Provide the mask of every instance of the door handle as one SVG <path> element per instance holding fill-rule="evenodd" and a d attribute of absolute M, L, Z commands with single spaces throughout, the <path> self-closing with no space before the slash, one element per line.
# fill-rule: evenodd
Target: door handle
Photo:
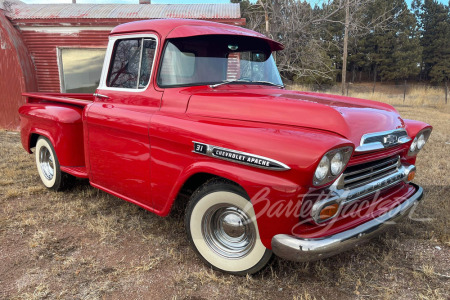
<path fill-rule="evenodd" d="M 93 94 L 93 95 L 98 98 L 101 98 L 107 100 L 105 99 L 109 99 L 109 96 L 104 95 L 96 93 Z"/>

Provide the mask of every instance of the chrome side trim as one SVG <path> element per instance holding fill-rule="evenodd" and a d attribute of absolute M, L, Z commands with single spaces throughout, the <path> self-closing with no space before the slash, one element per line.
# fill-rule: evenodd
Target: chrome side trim
<path fill-rule="evenodd" d="M 216 146 L 193 141 L 194 146 L 194 150 L 192 152 L 199 154 L 224 160 L 245 165 L 259 168 L 268 170 L 279 171 L 283 171 L 290 170 L 290 167 L 283 163 L 273 159 L 262 156 L 257 155 L 236 150 L 224 148 Z"/>
<path fill-rule="evenodd" d="M 285 234 L 279 234 L 274 236 L 271 243 L 273 252 L 280 257 L 288 260 L 300 262 L 307 262 L 326 258 L 348 250 L 378 235 L 390 226 L 394 225 L 394 223 L 404 217 L 416 206 L 423 196 L 423 189 L 417 185 L 411 184 L 416 188 L 416 192 L 408 199 L 396 207 L 382 215 L 372 220 L 353 228 L 340 233 L 322 238 L 310 239 L 297 237 Z"/>
<path fill-rule="evenodd" d="M 390 147 L 406 143 L 412 140 L 408 135 L 405 129 L 396 129 L 394 130 L 372 133 L 364 134 L 361 139 L 360 146 L 356 147 L 355 152 L 362 152 L 379 150 Z M 382 141 L 368 142 L 366 141 L 371 138 L 376 138 L 374 137 L 379 137 L 384 139 Z"/>

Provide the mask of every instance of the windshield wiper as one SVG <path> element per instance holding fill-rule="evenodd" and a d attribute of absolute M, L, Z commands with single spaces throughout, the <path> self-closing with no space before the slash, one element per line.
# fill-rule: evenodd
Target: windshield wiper
<path fill-rule="evenodd" d="M 233 80 L 229 80 L 225 81 L 215 84 L 209 85 L 211 88 L 219 87 L 218 86 L 231 83 L 238 82 L 253 83 L 266 84 L 275 86 L 284 88 L 284 85 L 275 84 L 275 83 L 267 81 L 253 81 L 241 79 L 237 79 Z"/>
<path fill-rule="evenodd" d="M 277 84 L 272 82 L 266 81 L 251 81 L 251 83 L 258 83 L 271 85 L 281 87 L 285 88 L 284 87 L 284 85 Z"/>
<path fill-rule="evenodd" d="M 225 81 L 215 84 L 208 85 L 212 88 L 218 87 L 218 86 L 231 83 L 236 82 L 244 82 L 248 83 L 252 82 L 252 81 L 240 79 L 236 79 L 232 80 L 229 80 Z"/>

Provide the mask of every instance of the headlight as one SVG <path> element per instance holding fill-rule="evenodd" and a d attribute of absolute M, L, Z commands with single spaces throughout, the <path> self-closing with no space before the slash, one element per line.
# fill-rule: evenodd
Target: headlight
<path fill-rule="evenodd" d="M 330 162 L 328 157 L 327 156 L 323 156 L 315 172 L 315 177 L 320 181 L 322 181 L 326 177 L 329 172 L 330 166 Z"/>
<path fill-rule="evenodd" d="M 326 153 L 321 159 L 315 171 L 314 175 L 313 184 L 317 186 L 323 185 L 334 180 L 342 173 L 350 158 L 353 151 L 353 147 L 344 147 L 342 148 L 334 149 Z"/>
<path fill-rule="evenodd" d="M 426 142 L 424 134 L 422 133 L 417 140 L 417 147 L 420 151 L 422 149 Z"/>
<path fill-rule="evenodd" d="M 424 146 L 426 143 L 431 133 L 431 131 L 430 127 L 419 132 L 416 136 L 411 144 L 409 149 L 408 156 L 413 156 L 417 154 Z"/>
<path fill-rule="evenodd" d="M 413 152 L 415 152 L 417 149 L 417 137 L 415 137 L 410 147 L 410 151 Z"/>
<path fill-rule="evenodd" d="M 337 152 L 333 157 L 331 160 L 331 174 L 335 176 L 341 173 L 342 170 L 344 165 L 343 162 L 343 154 L 342 156 L 341 152 Z"/>

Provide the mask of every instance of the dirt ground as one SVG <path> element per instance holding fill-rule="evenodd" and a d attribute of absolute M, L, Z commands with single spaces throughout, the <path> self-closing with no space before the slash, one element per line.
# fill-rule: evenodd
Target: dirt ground
<path fill-rule="evenodd" d="M 395 228 L 364 246 L 332 258 L 312 263 L 294 263 L 274 258 L 266 269 L 254 276 L 236 277 L 209 270 L 196 256 L 189 246 L 184 232 L 182 214 L 176 212 L 166 218 L 161 218 L 138 207 L 91 187 L 87 181 L 79 180 L 73 189 L 57 193 L 46 190 L 40 182 L 32 155 L 28 155 L 21 147 L 19 133 L 0 131 L 0 299 L 215 299 L 263 298 L 268 299 L 450 299 L 450 241 L 449 237 L 450 201 L 450 113 L 431 107 L 419 107 L 397 106 L 403 117 L 422 120 L 432 124 L 435 128 L 429 142 L 419 155 L 416 182 L 424 187 L 426 196 L 412 220 L 405 220 Z"/>

